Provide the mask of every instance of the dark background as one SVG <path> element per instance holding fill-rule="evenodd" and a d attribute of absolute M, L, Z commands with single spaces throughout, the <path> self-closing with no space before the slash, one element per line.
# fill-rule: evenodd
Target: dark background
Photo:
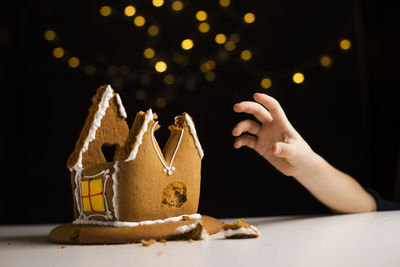
<path fill-rule="evenodd" d="M 399 155 L 398 66 L 400 60 L 398 35 L 400 27 L 399 11 L 391 1 L 232 1 L 230 8 L 220 8 L 217 1 L 183 1 L 185 8 L 178 14 L 169 8 L 171 1 L 165 0 L 164 7 L 153 8 L 150 1 L 22 1 L 4 5 L 0 9 L 0 70 L 2 99 L 1 152 L 0 223 L 46 223 L 67 222 L 72 220 L 72 200 L 69 173 L 65 166 L 83 125 L 92 97 L 100 85 L 110 83 L 120 95 L 128 114 L 128 124 L 132 123 L 135 113 L 150 107 L 159 115 L 160 124 L 166 126 L 172 123 L 174 116 L 186 111 L 193 117 L 205 154 L 202 171 L 202 185 L 199 212 L 217 217 L 233 217 L 328 213 L 329 211 L 292 178 L 283 176 L 266 161 L 249 149 L 233 150 L 231 131 L 235 124 L 247 116 L 234 114 L 232 107 L 235 102 L 250 99 L 254 92 L 266 92 L 279 100 L 291 122 L 316 152 L 326 158 L 331 164 L 355 177 L 362 185 L 374 188 L 385 198 L 392 199 Z M 168 63 L 167 73 L 174 74 L 177 83 L 165 86 L 162 79 L 165 74 L 156 73 L 153 68 L 154 61 L 145 59 L 142 55 L 143 48 L 153 46 L 160 57 Z M 219 56 L 223 47 L 213 42 L 213 36 L 219 32 L 240 34 L 241 39 L 236 48 L 223 60 Z M 149 20 L 143 29 L 136 28 L 121 12 L 127 3 L 131 3 Z M 171 55 L 180 49 L 180 40 L 190 37 L 196 43 L 192 50 L 182 53 L 188 58 L 188 64 L 184 66 L 172 63 Z M 211 31 L 205 35 L 198 32 L 194 14 L 199 8 L 208 11 Z M 206 81 L 199 69 L 200 63 L 209 59 L 216 59 L 215 81 Z M 145 29 L 151 22 L 160 25 L 160 34 L 155 38 L 149 38 Z M 247 48 L 253 52 L 253 58 L 246 64 L 239 59 L 240 51 Z M 77 68 L 70 68 L 65 60 L 72 55 L 80 57 L 81 65 Z M 319 66 L 319 57 L 329 55 L 334 63 L 328 69 Z M 51 51 L 59 45 L 67 51 L 63 59 L 54 59 Z M 248 26 L 240 19 L 247 12 L 254 12 L 257 20 Z M 113 14 L 108 17 L 99 16 L 99 8 L 106 4 L 112 6 Z M 258 83 L 264 75 L 272 78 L 272 88 L 262 89 Z M 294 84 L 290 76 L 297 71 L 304 73 L 305 81 L 301 84 Z M 52 43 L 42 37 L 47 29 L 55 30 L 57 37 Z M 352 46 L 346 52 L 337 46 L 342 38 L 350 39 Z M 168 131 L 165 126 L 157 132 L 161 144 L 167 139 Z M 92 76 L 85 75 L 84 68 L 89 64 L 96 66 L 97 73 Z M 147 99 L 139 100 L 135 97 L 138 89 L 147 92 Z M 166 106 L 155 105 L 157 98 L 165 99 Z M 143 82 L 144 77 L 151 82 Z"/>

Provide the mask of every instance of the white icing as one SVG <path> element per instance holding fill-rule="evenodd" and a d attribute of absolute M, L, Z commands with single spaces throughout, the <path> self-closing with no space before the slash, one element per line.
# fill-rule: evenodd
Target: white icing
<path fill-rule="evenodd" d="M 200 219 L 202 215 L 198 214 L 192 214 L 190 215 L 183 215 L 175 217 L 170 217 L 165 219 L 151 220 L 136 222 L 114 221 L 103 221 L 93 220 L 83 219 L 79 218 L 74 221 L 73 220 L 73 224 L 88 224 L 105 226 L 120 227 L 135 227 L 143 225 L 149 225 L 162 223 L 173 222 L 177 222 L 183 220 L 184 216 L 189 218 L 190 219 Z"/>
<path fill-rule="evenodd" d="M 154 148 L 156 152 L 158 157 L 165 168 L 163 170 L 164 173 L 168 173 L 168 175 L 172 175 L 172 173 L 175 169 L 176 168 L 172 166 L 175 156 L 178 150 L 183 136 L 184 130 L 183 128 L 181 131 L 181 132 L 177 145 L 175 149 L 172 157 L 169 166 L 167 165 L 156 146 L 154 138 L 154 131 L 155 127 L 158 123 L 157 121 L 153 126 L 151 131 L 152 143 Z"/>
<path fill-rule="evenodd" d="M 119 221 L 119 211 L 118 196 L 118 192 L 119 180 L 118 182 L 119 176 L 119 161 L 116 161 L 113 167 L 114 167 L 114 172 L 112 176 L 113 184 L 113 196 L 112 200 L 114 211 L 114 215 L 117 221 L 118 219 Z"/>
<path fill-rule="evenodd" d="M 196 147 L 198 151 L 201 158 L 202 159 L 204 155 L 204 153 L 202 149 L 201 145 L 197 137 L 197 133 L 194 125 L 191 119 L 188 114 L 185 113 L 185 118 L 188 126 L 190 130 L 190 132 L 193 137 L 195 144 Z"/>
<path fill-rule="evenodd" d="M 101 126 L 101 121 L 104 116 L 106 112 L 106 110 L 109 106 L 109 101 L 113 95 L 113 91 L 110 85 L 108 85 L 104 93 L 103 94 L 101 102 L 99 103 L 98 110 L 95 115 L 94 119 L 89 130 L 89 132 L 81 149 L 79 152 L 78 159 L 74 166 L 72 168 L 76 171 L 83 168 L 82 161 L 82 154 L 88 150 L 89 144 L 89 143 L 95 139 L 97 129 Z"/>
<path fill-rule="evenodd" d="M 243 235 L 258 236 L 259 234 L 259 232 L 257 228 L 251 225 L 250 228 L 247 228 L 241 227 L 237 229 L 229 229 L 224 231 L 224 236 L 227 237 L 231 237 L 237 235 Z"/>
<path fill-rule="evenodd" d="M 145 132 L 146 132 L 148 127 L 148 123 L 153 119 L 153 114 L 151 109 L 149 109 L 146 113 L 144 122 L 140 131 L 136 138 L 136 141 L 134 147 L 129 156 L 125 161 L 130 161 L 135 159 L 139 148 L 142 143 L 143 136 Z"/>
<path fill-rule="evenodd" d="M 201 221 L 199 218 L 195 223 L 188 225 L 183 225 L 176 228 L 176 230 L 180 232 L 181 233 L 186 233 L 196 228 L 201 222 Z"/>
<path fill-rule="evenodd" d="M 81 203 L 82 205 L 79 192 L 81 192 L 80 186 L 81 174 L 83 169 L 80 169 L 75 171 L 75 188 L 74 192 L 75 196 L 76 204 L 79 214 L 79 217 L 82 214 Z"/>
<path fill-rule="evenodd" d="M 102 175 L 104 175 L 105 179 L 103 186 L 103 194 L 105 205 L 105 210 L 106 214 L 100 213 L 96 213 L 88 215 L 84 213 L 83 206 L 83 201 L 81 197 L 82 193 L 81 183 L 82 177 L 82 173 L 83 169 L 78 169 L 80 170 L 76 171 L 75 178 L 75 182 L 76 186 L 74 191 L 76 203 L 79 214 L 78 218 L 83 219 L 87 219 L 94 216 L 100 216 L 105 218 L 106 219 L 112 219 L 112 214 L 108 206 L 108 203 L 107 198 L 105 193 L 106 191 L 106 187 L 110 174 L 109 176 L 110 171 L 109 169 L 103 170 L 99 173 L 94 175 L 86 175 L 82 178 L 93 178 Z"/>
<path fill-rule="evenodd" d="M 85 175 L 84 178 L 92 178 L 102 175 L 107 174 L 111 171 L 108 169 L 104 170 L 103 169 L 100 173 L 90 176 Z"/>
<path fill-rule="evenodd" d="M 117 101 L 117 102 L 119 106 L 119 112 L 122 117 L 127 118 L 127 114 L 125 109 L 123 105 L 120 97 L 118 93 L 117 92 L 115 96 Z"/>

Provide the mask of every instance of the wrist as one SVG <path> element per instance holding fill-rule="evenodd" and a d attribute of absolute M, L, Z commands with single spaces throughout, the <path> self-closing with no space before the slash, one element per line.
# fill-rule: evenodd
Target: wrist
<path fill-rule="evenodd" d="M 309 154 L 307 156 L 303 157 L 302 163 L 300 164 L 301 168 L 298 169 L 298 170 L 293 176 L 296 180 L 300 182 L 304 180 L 305 179 L 309 179 L 313 177 L 318 177 L 321 170 L 322 169 L 327 165 L 327 162 L 319 155 L 313 151 L 311 150 Z"/>

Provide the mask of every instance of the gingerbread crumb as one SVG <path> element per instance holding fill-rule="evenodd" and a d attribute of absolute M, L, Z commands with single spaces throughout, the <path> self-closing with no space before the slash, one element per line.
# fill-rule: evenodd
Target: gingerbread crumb
<path fill-rule="evenodd" d="M 8 242 L 8 246 L 12 245 L 12 243 L 10 242 Z"/>
<path fill-rule="evenodd" d="M 159 251 L 157 254 L 157 256 L 161 256 L 163 253 L 163 251 Z"/>
<path fill-rule="evenodd" d="M 190 220 L 190 217 L 186 215 L 183 215 L 182 218 L 183 221 Z"/>
<path fill-rule="evenodd" d="M 234 230 L 238 229 L 242 227 L 245 228 L 251 228 L 251 226 L 247 223 L 246 223 L 244 219 L 239 219 L 234 223 L 223 223 L 223 230 L 227 230 L 230 229 Z"/>
<path fill-rule="evenodd" d="M 150 246 L 156 242 L 154 239 L 149 239 L 151 240 L 141 240 L 141 244 L 144 246 Z"/>
<path fill-rule="evenodd" d="M 30 245 L 26 245 L 26 248 L 30 248 Z"/>
<path fill-rule="evenodd" d="M 189 243 L 193 243 L 195 241 L 193 239 L 189 239 L 188 241 Z"/>
<path fill-rule="evenodd" d="M 161 239 L 160 242 L 163 243 L 167 243 L 167 240 L 163 239 Z"/>
<path fill-rule="evenodd" d="M 64 245 L 62 245 L 58 248 L 63 249 L 67 247 Z"/>

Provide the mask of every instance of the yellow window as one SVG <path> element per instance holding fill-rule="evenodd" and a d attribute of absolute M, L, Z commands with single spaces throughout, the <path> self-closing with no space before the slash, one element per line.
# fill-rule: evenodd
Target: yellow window
<path fill-rule="evenodd" d="M 104 198 L 103 185 L 102 179 L 91 179 L 93 180 L 89 180 L 81 181 L 81 186 L 82 194 L 81 196 L 83 204 L 83 208 L 84 212 L 95 212 L 97 211 L 104 212 L 105 210 Z"/>

